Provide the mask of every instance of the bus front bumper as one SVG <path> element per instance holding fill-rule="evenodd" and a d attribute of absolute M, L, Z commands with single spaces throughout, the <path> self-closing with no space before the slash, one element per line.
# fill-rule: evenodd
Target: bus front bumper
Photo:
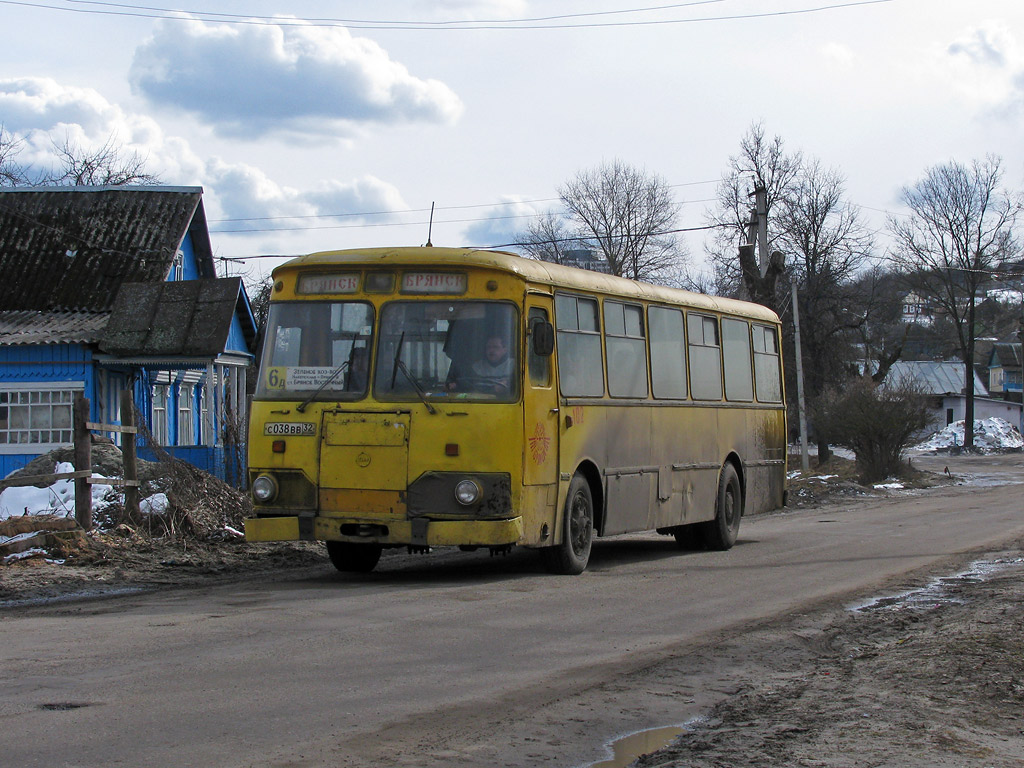
<path fill-rule="evenodd" d="M 245 539 L 250 542 L 294 541 L 303 540 L 339 541 L 400 546 L 505 546 L 518 543 L 523 536 L 523 522 L 521 517 L 497 520 L 430 520 L 422 519 L 391 521 L 384 525 L 376 523 L 368 525 L 363 521 L 324 517 L 307 518 L 302 520 L 297 516 L 252 518 L 245 520 Z M 360 526 L 361 535 L 347 535 L 341 531 L 343 527 Z"/>

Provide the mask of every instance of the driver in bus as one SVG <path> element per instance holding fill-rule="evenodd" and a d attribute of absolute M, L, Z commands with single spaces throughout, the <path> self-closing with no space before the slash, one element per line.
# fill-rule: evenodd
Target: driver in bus
<path fill-rule="evenodd" d="M 499 394 L 506 394 L 511 391 L 512 377 L 514 373 L 514 364 L 503 338 L 499 336 L 492 336 L 487 339 L 483 358 L 476 361 L 470 366 L 468 374 L 460 374 L 456 371 L 450 372 L 447 387 L 450 391 L 460 390 L 464 391 L 468 390 Z"/>

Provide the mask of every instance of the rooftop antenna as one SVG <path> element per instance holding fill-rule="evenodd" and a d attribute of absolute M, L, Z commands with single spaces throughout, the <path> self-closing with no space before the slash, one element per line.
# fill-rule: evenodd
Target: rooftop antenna
<path fill-rule="evenodd" d="M 432 247 L 431 237 L 432 235 L 432 224 L 433 220 L 434 208 L 435 203 L 432 201 L 431 207 L 430 216 L 428 227 L 428 238 L 425 247 Z"/>

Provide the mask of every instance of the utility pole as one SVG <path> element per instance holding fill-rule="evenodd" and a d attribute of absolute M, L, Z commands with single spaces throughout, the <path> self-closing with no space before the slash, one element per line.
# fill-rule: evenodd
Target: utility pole
<path fill-rule="evenodd" d="M 755 213 L 757 221 L 757 232 L 758 262 L 762 279 L 767 275 L 770 259 L 768 251 L 767 228 L 767 195 L 765 187 L 757 186 L 754 191 L 755 203 Z"/>
<path fill-rule="evenodd" d="M 792 308 L 794 322 L 795 356 L 797 381 L 798 407 L 801 448 L 801 469 L 806 472 L 809 468 L 808 442 L 804 390 L 804 380 L 803 371 L 797 288 L 797 280 L 794 275 L 791 279 Z"/>

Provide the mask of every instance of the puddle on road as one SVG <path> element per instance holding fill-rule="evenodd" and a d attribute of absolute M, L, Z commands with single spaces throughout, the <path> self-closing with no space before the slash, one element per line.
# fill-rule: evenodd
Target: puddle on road
<path fill-rule="evenodd" d="M 951 589 L 963 585 L 982 582 L 994 575 L 1013 567 L 1024 564 L 1024 557 L 976 561 L 965 570 L 955 575 L 938 577 L 924 587 L 892 595 L 875 597 L 848 607 L 853 612 L 865 612 L 875 610 L 910 608 L 931 608 L 946 604 L 958 604 L 965 601 L 950 594 Z"/>
<path fill-rule="evenodd" d="M 613 757 L 589 764 L 588 768 L 625 768 L 641 756 L 662 749 L 683 733 L 696 722 L 696 720 L 683 725 L 675 725 L 643 730 L 621 737 L 605 746 L 611 753 Z"/>

